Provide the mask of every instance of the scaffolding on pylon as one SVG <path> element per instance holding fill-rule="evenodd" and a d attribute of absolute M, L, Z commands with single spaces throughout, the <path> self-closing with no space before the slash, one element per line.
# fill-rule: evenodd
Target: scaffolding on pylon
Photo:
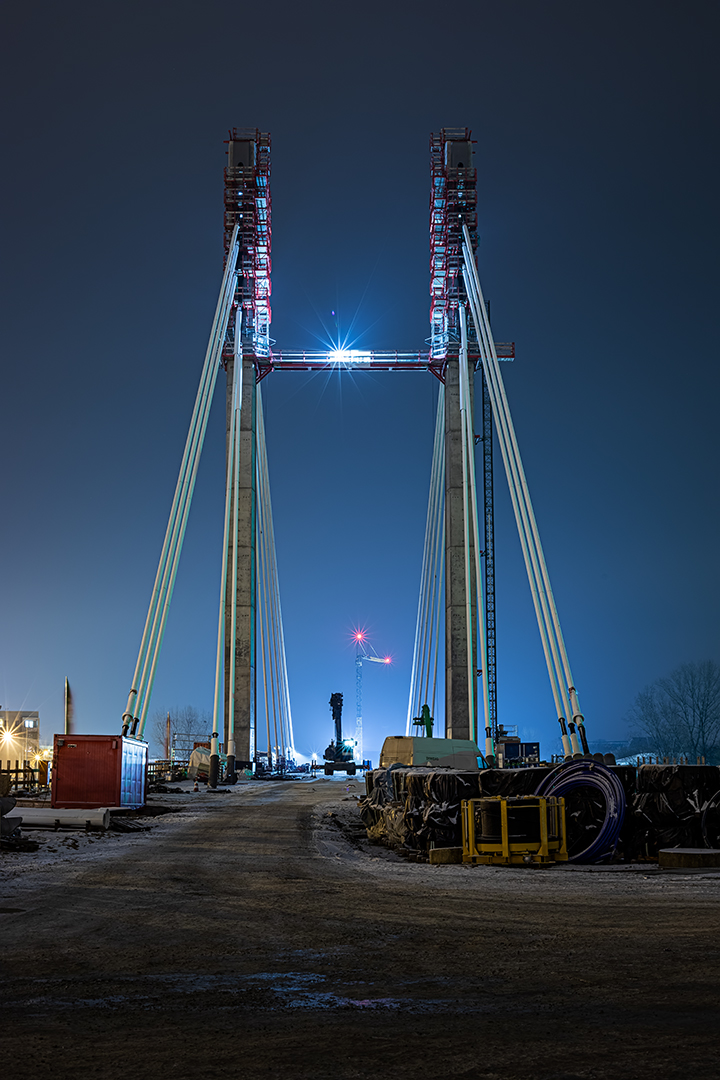
<path fill-rule="evenodd" d="M 242 355 L 262 358 L 270 356 L 271 237 L 270 153 L 271 145 L 270 134 L 256 129 L 233 128 L 228 139 L 228 164 L 225 170 L 224 208 L 224 244 L 226 256 L 235 224 L 239 226 L 240 250 L 235 305 L 242 308 Z M 225 363 L 234 356 L 235 319 L 230 321 L 223 354 Z"/>
<path fill-rule="evenodd" d="M 431 191 L 430 208 L 430 258 L 431 328 L 430 349 L 433 360 L 443 368 L 449 351 L 457 352 L 459 341 L 458 308 L 465 296 L 461 273 L 463 222 L 467 224 L 475 250 L 477 246 L 476 174 L 472 161 L 471 129 L 465 128 L 444 128 L 430 136 Z M 469 350 L 472 358 L 472 341 Z"/>

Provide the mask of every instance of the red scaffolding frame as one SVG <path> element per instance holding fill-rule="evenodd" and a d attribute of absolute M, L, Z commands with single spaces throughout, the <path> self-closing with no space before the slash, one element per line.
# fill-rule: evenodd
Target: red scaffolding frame
<path fill-rule="evenodd" d="M 464 297 L 464 289 L 461 276 L 462 244 L 462 224 L 468 224 L 474 254 L 477 246 L 476 173 L 473 166 L 471 130 L 467 128 L 444 128 L 430 136 L 431 195 L 430 200 L 430 264 L 431 326 L 430 353 L 434 371 L 440 378 L 444 378 L 444 366 L 448 353 L 457 352 L 459 340 L 458 308 Z M 471 361 L 473 357 L 473 342 L 469 341 Z"/>
<path fill-rule="evenodd" d="M 228 133 L 228 161 L 225 171 L 224 206 L 224 248 L 226 258 L 235 224 L 239 225 L 240 251 L 238 261 L 238 275 L 234 307 L 242 307 L 242 354 L 264 359 L 270 355 L 271 285 L 271 194 L 270 190 L 271 144 L 270 134 L 256 129 L 233 129 Z M 224 362 L 232 358 L 234 349 L 235 320 L 231 320 L 223 352 Z"/>

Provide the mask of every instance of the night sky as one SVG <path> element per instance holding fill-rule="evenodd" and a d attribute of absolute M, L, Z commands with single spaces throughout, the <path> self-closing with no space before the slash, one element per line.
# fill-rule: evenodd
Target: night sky
<path fill-rule="evenodd" d="M 273 134 L 273 336 L 281 348 L 318 348 L 333 309 L 360 347 L 422 349 L 428 334 L 428 133 L 443 126 L 470 126 L 477 141 L 479 266 L 497 340 L 515 340 L 517 360 L 503 371 L 589 738 L 624 738 L 626 712 L 639 689 L 684 661 L 720 660 L 718 525 L 718 36 L 720 9 L 715 2 L 544 2 L 520 0 L 305 2 L 5 0 L 0 9 L 3 147 L 0 707 L 40 709 L 43 740 L 61 728 L 64 676 L 74 690 L 79 732 L 119 731 L 221 277 L 224 141 L 231 125 L 258 127 Z M 297 748 L 321 753 L 331 733 L 330 692 L 345 692 L 347 720 L 354 724 L 354 627 L 362 625 L 393 667 L 365 670 L 365 749 L 375 761 L 383 736 L 404 731 L 437 390 L 431 374 L 276 375 L 263 381 L 281 589 Z M 212 705 L 224 489 L 224 381 L 220 378 L 151 708 Z M 553 752 L 559 732 L 499 454 L 496 483 L 499 718 Z"/>

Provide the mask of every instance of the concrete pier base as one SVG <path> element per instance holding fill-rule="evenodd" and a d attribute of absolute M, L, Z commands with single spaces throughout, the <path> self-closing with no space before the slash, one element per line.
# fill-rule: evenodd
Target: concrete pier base
<path fill-rule="evenodd" d="M 675 848 L 671 849 L 661 849 L 658 854 L 658 864 L 661 869 L 678 871 L 687 870 L 720 869 L 720 850 L 704 848 Z"/>

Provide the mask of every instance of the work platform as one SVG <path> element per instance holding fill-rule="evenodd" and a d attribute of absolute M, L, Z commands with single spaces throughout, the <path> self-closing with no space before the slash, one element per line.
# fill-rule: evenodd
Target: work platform
<path fill-rule="evenodd" d="M 444 365 L 428 351 L 363 350 L 339 348 L 322 351 L 296 351 L 286 350 L 274 352 L 268 357 L 256 357 L 257 381 L 274 371 L 306 371 L 361 370 L 366 369 L 388 371 L 430 371 L 442 378 Z M 515 342 L 495 342 L 498 360 L 510 361 L 515 358 Z M 474 354 L 469 350 L 469 361 L 480 362 L 480 353 Z"/>

